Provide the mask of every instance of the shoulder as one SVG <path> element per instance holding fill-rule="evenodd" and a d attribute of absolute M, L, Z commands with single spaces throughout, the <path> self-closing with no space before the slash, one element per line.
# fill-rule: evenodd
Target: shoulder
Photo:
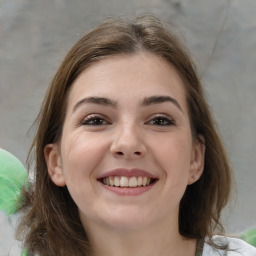
<path fill-rule="evenodd" d="M 229 250 L 227 251 L 214 248 L 208 243 L 207 242 L 208 239 L 205 240 L 205 242 L 202 256 L 256 256 L 256 248 L 250 245 L 244 241 L 240 239 L 227 237 L 223 236 L 214 236 L 213 238 L 213 242 L 217 245 L 221 246 L 224 245 L 228 245 Z"/>

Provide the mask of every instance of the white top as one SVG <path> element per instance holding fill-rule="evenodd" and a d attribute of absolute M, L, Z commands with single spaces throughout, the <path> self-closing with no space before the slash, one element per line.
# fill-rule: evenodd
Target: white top
<path fill-rule="evenodd" d="M 207 239 L 204 245 L 203 252 L 202 256 L 256 256 L 256 248 L 250 245 L 244 241 L 240 239 L 221 236 L 214 236 L 213 239 L 214 242 L 219 245 L 228 243 L 231 250 L 232 251 L 225 252 L 227 251 L 219 250 L 214 248 L 208 244 L 207 243 Z"/>

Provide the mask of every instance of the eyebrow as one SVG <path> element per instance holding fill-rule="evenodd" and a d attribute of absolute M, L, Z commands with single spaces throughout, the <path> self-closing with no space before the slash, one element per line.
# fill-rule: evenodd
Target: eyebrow
<path fill-rule="evenodd" d="M 158 95 L 160 96 L 153 96 L 144 98 L 144 99 L 141 104 L 143 106 L 147 106 L 155 104 L 159 104 L 167 102 L 171 102 L 172 103 L 183 113 L 183 111 L 181 107 L 181 106 L 177 100 L 169 96 L 164 96 Z"/>
<path fill-rule="evenodd" d="M 73 108 L 73 112 L 74 112 L 82 105 L 87 103 L 91 104 L 95 104 L 99 105 L 108 106 L 114 108 L 116 108 L 117 104 L 117 102 L 112 100 L 108 98 L 102 97 L 86 97 L 76 103 Z"/>
<path fill-rule="evenodd" d="M 93 96 L 91 97 L 87 97 L 82 99 L 75 104 L 73 108 L 73 112 L 75 112 L 81 105 L 89 103 L 90 104 L 94 104 L 106 106 L 114 108 L 118 107 L 117 106 L 117 101 L 112 100 L 108 98 L 102 97 Z M 142 102 L 139 104 L 142 106 L 148 106 L 156 104 L 160 104 L 162 103 L 169 102 L 173 103 L 183 114 L 183 111 L 180 105 L 177 100 L 169 96 L 163 96 L 159 95 L 161 96 L 152 96 L 144 98 Z"/>

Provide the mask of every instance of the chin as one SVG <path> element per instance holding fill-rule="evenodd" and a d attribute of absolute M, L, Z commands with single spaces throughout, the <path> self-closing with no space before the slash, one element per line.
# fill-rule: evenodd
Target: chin
<path fill-rule="evenodd" d="M 116 208 L 114 211 L 110 212 L 109 218 L 105 218 L 107 217 L 106 214 L 104 220 L 104 224 L 108 226 L 117 230 L 128 231 L 136 230 L 145 228 L 153 223 L 155 220 L 152 215 L 148 215 L 147 213 L 143 213 L 140 209 L 131 209 L 131 207 L 126 208 L 125 206 L 124 208 L 117 210 Z"/>
<path fill-rule="evenodd" d="M 118 219 L 120 220 L 109 221 L 107 224 L 108 227 L 114 230 L 125 232 L 140 230 L 147 228 L 150 224 L 152 222 L 146 222 L 144 219 L 143 221 L 137 220 L 130 220 Z"/>

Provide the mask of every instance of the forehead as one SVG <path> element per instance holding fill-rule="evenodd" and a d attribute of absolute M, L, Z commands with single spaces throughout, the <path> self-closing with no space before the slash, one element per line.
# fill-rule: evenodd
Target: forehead
<path fill-rule="evenodd" d="M 84 97 L 91 96 L 101 96 L 113 98 L 117 100 L 122 97 L 129 98 L 135 101 L 138 97 L 148 97 L 154 95 L 165 94 L 177 98 L 182 104 L 186 104 L 184 84 L 180 76 L 172 64 L 166 61 L 165 59 L 150 53 L 144 53 L 125 55 L 116 55 L 97 61 L 84 70 L 73 83 L 69 96 L 69 104 L 74 105 L 79 100 Z"/>

